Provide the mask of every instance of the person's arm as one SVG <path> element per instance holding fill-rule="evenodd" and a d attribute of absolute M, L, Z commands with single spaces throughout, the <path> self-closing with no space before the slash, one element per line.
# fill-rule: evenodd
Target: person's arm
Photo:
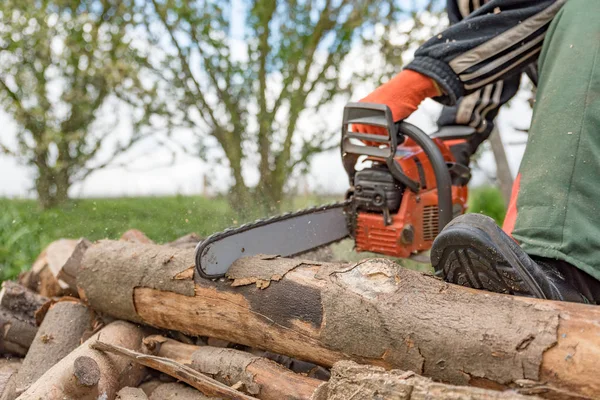
<path fill-rule="evenodd" d="M 567 0 L 492 0 L 424 44 L 415 52 L 415 59 L 405 68 L 433 78 L 445 93 L 435 99 L 445 104 L 455 104 L 458 99 L 476 91 L 489 84 L 495 82 L 513 74 L 523 72 L 539 55 L 547 28 L 554 17 Z"/>

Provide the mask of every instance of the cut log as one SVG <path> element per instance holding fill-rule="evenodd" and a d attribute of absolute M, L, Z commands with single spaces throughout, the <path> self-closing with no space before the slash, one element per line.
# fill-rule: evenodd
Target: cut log
<path fill-rule="evenodd" d="M 9 354 L 20 356 L 25 356 L 35 336 L 38 329 L 34 321 L 23 315 L 0 307 L 0 355 Z"/>
<path fill-rule="evenodd" d="M 571 394 L 586 398 L 600 398 L 600 383 L 596 373 L 600 358 L 600 307 L 570 303 L 563 303 L 483 292 L 448 284 L 425 274 L 401 268 L 389 260 L 367 260 L 354 264 L 333 264 L 268 257 L 257 257 L 238 260 L 231 268 L 226 279 L 216 281 L 197 279 L 195 284 L 189 273 L 194 264 L 194 251 L 160 246 L 105 241 L 89 248 L 84 257 L 78 278 L 79 293 L 96 310 L 116 317 L 197 336 L 215 337 L 328 366 L 345 359 L 367 364 L 413 371 L 446 383 L 497 388 L 519 387 L 526 383 L 547 397 Z"/>
<path fill-rule="evenodd" d="M 180 383 L 167 383 L 159 386 L 154 390 L 149 398 L 151 400 L 206 400 L 213 399 L 213 397 L 208 397 L 195 389 Z"/>
<path fill-rule="evenodd" d="M 200 236 L 195 233 L 191 233 L 179 238 L 172 242 L 166 244 L 167 246 L 179 248 L 190 249 L 194 249 L 202 239 Z"/>
<path fill-rule="evenodd" d="M 69 290 L 69 285 L 62 280 L 58 279 L 58 275 L 73 253 L 80 241 L 76 240 L 61 239 L 50 244 L 40 255 L 34 263 L 30 271 L 24 274 L 20 278 L 20 283 L 46 297 L 53 297 L 65 295 L 77 295 Z"/>
<path fill-rule="evenodd" d="M 125 241 L 133 243 L 148 244 L 153 244 L 154 242 L 150 239 L 142 232 L 138 230 L 134 229 L 130 229 L 124 233 L 123 234 L 120 239 L 121 241 Z"/>
<path fill-rule="evenodd" d="M 139 385 L 139 388 L 143 390 L 146 395 L 146 396 L 150 397 L 151 395 L 158 386 L 165 384 L 166 383 L 158 379 L 153 379 L 151 380 L 146 381 Z"/>
<path fill-rule="evenodd" d="M 146 374 L 145 369 L 123 357 L 96 351 L 90 348 L 90 343 L 95 342 L 100 338 L 105 342 L 137 349 L 141 349 L 143 334 L 142 330 L 134 325 L 123 321 L 118 321 L 108 325 L 52 367 L 25 391 L 18 399 L 23 400 L 37 400 L 41 399 L 50 400 L 79 399 L 83 400 L 103 398 L 113 399 L 122 387 L 130 386 L 134 387 L 138 385 Z"/>
<path fill-rule="evenodd" d="M 248 396 L 200 373 L 191 368 L 170 359 L 140 353 L 120 346 L 116 346 L 108 343 L 98 341 L 91 344 L 91 347 L 97 350 L 114 354 L 128 358 L 138 364 L 151 368 L 169 375 L 188 384 L 193 387 L 201 391 L 206 395 L 211 396 L 218 396 L 226 399 L 237 400 L 251 400 L 253 397 Z"/>
<path fill-rule="evenodd" d="M 118 392 L 116 396 L 116 400 L 148 400 L 147 396 L 142 389 L 130 387 L 127 387 L 122 389 Z"/>
<path fill-rule="evenodd" d="M 64 281 L 68 286 L 72 293 L 76 293 L 77 291 L 76 280 L 77 272 L 84 254 L 87 249 L 92 243 L 88 240 L 82 237 L 76 244 L 69 257 L 59 270 L 57 276 L 58 279 Z"/>
<path fill-rule="evenodd" d="M 448 400 L 530 400 L 539 399 L 539 397 L 524 396 L 510 391 L 502 392 L 470 387 L 453 386 L 434 382 L 430 379 L 419 376 L 412 372 L 406 372 L 398 370 L 387 371 L 380 367 L 359 365 L 350 361 L 340 361 L 333 366 L 331 380 L 320 387 L 313 400 L 362 399 L 374 399 L 379 398 L 384 399 L 407 400 L 441 399 Z"/>
<path fill-rule="evenodd" d="M 15 387 L 15 379 L 19 369 L 21 365 L 22 359 L 6 359 L 0 358 L 0 400 L 10 400 L 14 399 Z"/>
<path fill-rule="evenodd" d="M 310 399 L 317 387 L 324 382 L 297 374 L 270 360 L 238 350 L 205 346 L 200 347 L 185 344 L 159 336 L 152 336 L 145 339 L 144 343 L 157 350 L 159 356 L 175 360 L 230 386 L 240 383 L 242 384 L 241 390 L 260 399 L 267 400 L 292 399 Z"/>
<path fill-rule="evenodd" d="M 12 281 L 3 281 L 0 293 L 0 306 L 6 310 L 20 314 L 26 317 L 31 321 L 35 321 L 35 312 L 42 307 L 49 299 L 36 293 L 24 286 Z"/>
<path fill-rule="evenodd" d="M 44 319 L 25 358 L 22 366 L 16 378 L 16 394 L 19 395 L 25 391 L 48 370 L 81 344 L 81 339 L 86 333 L 93 330 L 94 322 L 94 314 L 84 305 L 76 299 L 71 298 L 56 303 L 51 306 Z"/>

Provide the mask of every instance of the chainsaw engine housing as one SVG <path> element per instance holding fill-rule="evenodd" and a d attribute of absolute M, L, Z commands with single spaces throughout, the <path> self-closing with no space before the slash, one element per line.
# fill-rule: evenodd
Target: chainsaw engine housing
<path fill-rule="evenodd" d="M 346 120 L 344 128 L 348 136 L 342 139 L 342 155 L 345 167 L 350 179 L 351 188 L 346 196 L 351 199 L 352 235 L 355 240 L 355 250 L 361 252 L 367 251 L 402 258 L 406 258 L 416 253 L 430 249 L 433 241 L 440 231 L 440 198 L 434 165 L 422 147 L 410 138 L 399 135 L 393 140 L 392 128 L 388 123 L 389 141 L 367 134 L 356 134 L 346 130 L 350 121 Z M 444 173 L 451 175 L 445 189 L 447 194 L 451 182 L 451 210 L 453 218 L 466 210 L 468 191 L 464 177 L 466 167 L 457 164 L 450 148 L 454 145 L 464 142 L 464 138 L 458 139 L 452 137 L 448 139 L 427 137 L 435 146 L 434 150 L 440 154 L 436 159 L 438 172 L 442 162 Z M 372 122 L 374 115 L 368 115 Z M 353 143 L 349 144 L 349 139 L 353 139 Z M 394 147 L 395 151 L 387 152 Z M 362 120 L 366 119 L 363 113 Z M 349 150 L 346 154 L 343 149 Z"/>
<path fill-rule="evenodd" d="M 419 146 L 408 140 L 404 144 L 399 146 L 396 153 L 396 160 L 407 176 L 420 182 L 420 189 L 416 194 L 396 181 L 385 164 L 375 162 L 373 166 L 356 172 L 354 176 L 353 205 L 355 209 L 354 232 L 356 251 L 361 252 L 367 251 L 402 258 L 406 258 L 413 254 L 429 249 L 439 232 L 438 213 L 438 198 L 435 178 L 428 159 Z M 461 215 L 466 209 L 468 191 L 466 186 L 452 186 L 453 215 Z M 451 165 L 454 161 L 453 156 L 443 141 L 437 139 L 436 143 L 441 150 L 445 160 Z M 386 215 L 389 211 L 390 221 L 386 222 Z"/>

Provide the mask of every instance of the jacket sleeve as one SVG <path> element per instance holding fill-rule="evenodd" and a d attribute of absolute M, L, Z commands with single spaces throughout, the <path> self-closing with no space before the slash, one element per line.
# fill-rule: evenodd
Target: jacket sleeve
<path fill-rule="evenodd" d="M 435 79 L 445 92 L 445 96 L 435 99 L 445 104 L 453 105 L 460 98 L 474 92 L 487 85 L 517 73 L 521 73 L 539 56 L 547 28 L 554 17 L 567 0 L 492 0 L 422 45 L 415 54 L 415 59 L 405 67 Z"/>

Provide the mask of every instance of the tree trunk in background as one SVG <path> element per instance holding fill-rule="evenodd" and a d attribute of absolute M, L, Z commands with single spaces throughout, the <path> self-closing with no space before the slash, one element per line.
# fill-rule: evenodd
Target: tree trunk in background
<path fill-rule="evenodd" d="M 55 173 L 55 178 L 53 183 L 55 187 L 55 205 L 60 205 L 66 203 L 69 199 L 68 193 L 71 183 L 71 178 L 68 170 L 64 167 Z"/>
<path fill-rule="evenodd" d="M 496 163 L 497 170 L 496 174 L 498 181 L 506 206 L 508 207 L 511 195 L 513 180 L 506 154 L 498 128 L 496 126 L 492 132 L 489 139 Z"/>
<path fill-rule="evenodd" d="M 68 191 L 70 187 L 70 179 L 67 173 L 60 172 L 57 174 L 53 173 L 50 167 L 45 170 L 39 167 L 38 168 L 38 173 L 39 175 L 36 180 L 36 191 L 40 207 L 45 210 L 64 204 L 68 199 Z"/>

